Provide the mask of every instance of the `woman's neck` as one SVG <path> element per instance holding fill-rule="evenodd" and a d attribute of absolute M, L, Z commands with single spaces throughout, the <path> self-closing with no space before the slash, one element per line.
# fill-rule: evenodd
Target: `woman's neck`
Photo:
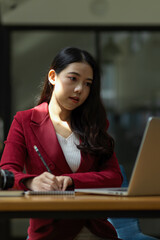
<path fill-rule="evenodd" d="M 54 126 L 56 132 L 62 136 L 66 138 L 72 133 L 72 131 L 70 127 L 70 111 L 66 111 L 60 108 L 60 107 L 55 101 L 51 100 L 49 104 L 49 114 L 52 122 Z"/>
<path fill-rule="evenodd" d="M 55 97 L 52 96 L 52 97 L 49 103 L 49 112 L 51 119 L 54 119 L 58 121 L 66 122 L 70 122 L 70 119 L 71 111 L 69 111 L 61 107 L 57 102 L 55 98 Z"/>

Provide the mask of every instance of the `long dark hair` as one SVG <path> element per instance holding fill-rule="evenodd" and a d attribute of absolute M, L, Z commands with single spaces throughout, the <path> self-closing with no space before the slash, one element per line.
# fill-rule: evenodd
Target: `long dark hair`
<path fill-rule="evenodd" d="M 77 48 L 69 47 L 59 52 L 54 59 L 51 65 L 50 69 L 54 69 L 57 75 L 63 70 L 70 64 L 76 62 L 85 62 L 89 64 L 92 68 L 93 72 L 93 82 L 91 86 L 89 95 L 85 102 L 79 107 L 72 111 L 71 116 L 71 127 L 72 131 L 76 133 L 80 136 L 81 142 L 77 147 L 85 153 L 89 153 L 95 156 L 99 156 L 102 159 L 108 160 L 112 156 L 114 147 L 114 142 L 111 136 L 107 132 L 107 123 L 108 125 L 107 119 L 106 112 L 101 100 L 100 93 L 100 72 L 98 67 L 95 61 L 91 55 L 86 51 Z M 41 104 L 43 102 L 50 102 L 51 97 L 53 89 L 53 87 L 48 80 L 48 76 L 46 76 L 41 96 L 38 104 Z"/>

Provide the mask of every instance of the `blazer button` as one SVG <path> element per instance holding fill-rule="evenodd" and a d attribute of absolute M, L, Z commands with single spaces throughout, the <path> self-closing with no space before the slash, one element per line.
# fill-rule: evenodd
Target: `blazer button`
<path fill-rule="evenodd" d="M 48 166 L 51 171 L 53 171 L 55 169 L 55 165 L 53 164 L 49 164 Z"/>

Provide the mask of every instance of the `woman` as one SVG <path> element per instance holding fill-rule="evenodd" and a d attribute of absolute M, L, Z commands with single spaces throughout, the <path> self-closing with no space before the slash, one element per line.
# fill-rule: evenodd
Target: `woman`
<path fill-rule="evenodd" d="M 100 76 L 98 68 L 93 58 L 88 52 L 75 48 L 65 48 L 57 55 L 53 61 L 49 72 L 46 78 L 40 99 L 38 105 L 32 109 L 19 112 L 15 116 L 10 129 L 1 161 L 1 168 L 11 170 L 15 176 L 15 188 L 27 190 L 62 190 L 78 188 L 119 187 L 122 182 L 122 178 L 117 159 L 114 152 L 114 144 L 113 139 L 107 134 L 108 122 L 106 119 L 106 114 L 100 98 Z M 71 220 L 37 219 L 31 219 L 28 231 L 30 240 L 63 240 L 72 240 L 79 233 L 83 226 L 85 226 L 96 235 L 104 239 L 118 239 L 114 228 L 106 219 L 88 220 L 79 220 L 75 221 Z M 35 144 L 52 172 L 47 172 L 45 167 L 34 149 Z M 26 173 L 23 172 L 25 166 Z"/>

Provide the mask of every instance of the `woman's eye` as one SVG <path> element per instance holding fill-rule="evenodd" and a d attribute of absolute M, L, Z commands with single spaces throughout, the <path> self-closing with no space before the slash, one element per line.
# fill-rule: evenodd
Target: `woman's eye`
<path fill-rule="evenodd" d="M 76 77 L 69 77 L 70 80 L 75 81 L 76 81 Z"/>
<path fill-rule="evenodd" d="M 92 84 L 91 82 L 86 82 L 86 86 L 90 87 Z"/>

